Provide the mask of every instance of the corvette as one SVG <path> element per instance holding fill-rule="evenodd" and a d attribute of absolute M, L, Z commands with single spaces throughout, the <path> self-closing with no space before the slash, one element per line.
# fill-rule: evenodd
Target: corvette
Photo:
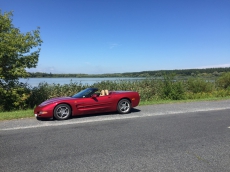
<path fill-rule="evenodd" d="M 58 120 L 64 120 L 69 118 L 72 116 L 98 113 L 109 112 L 113 112 L 117 111 L 121 114 L 129 113 L 132 108 L 138 106 L 140 99 L 139 93 L 132 91 L 108 91 L 107 95 L 101 96 L 97 88 L 88 88 L 83 90 L 76 94 L 70 97 L 60 97 L 49 99 L 43 102 L 34 109 L 34 113 L 36 118 L 54 118 Z"/>

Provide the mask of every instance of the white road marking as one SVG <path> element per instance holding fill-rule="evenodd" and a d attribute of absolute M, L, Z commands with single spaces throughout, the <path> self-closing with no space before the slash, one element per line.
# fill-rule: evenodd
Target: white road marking
<path fill-rule="evenodd" d="M 210 111 L 225 110 L 230 109 L 230 108 L 207 108 L 205 109 L 190 110 L 173 111 L 159 112 L 155 112 L 149 113 L 151 112 L 144 113 L 144 112 L 140 114 L 141 113 L 133 113 L 126 115 L 108 116 L 98 116 L 90 118 L 81 118 L 74 120 L 75 119 L 64 121 L 43 121 L 39 124 L 34 125 L 22 126 L 18 127 L 6 128 L 0 129 L 0 131 L 6 131 L 13 130 L 26 129 L 35 128 L 48 127 L 59 126 L 76 124 L 80 124 L 96 122 L 110 121 L 126 119 L 139 118 L 153 116 L 164 115 L 175 114 L 188 113 L 201 112 Z"/>

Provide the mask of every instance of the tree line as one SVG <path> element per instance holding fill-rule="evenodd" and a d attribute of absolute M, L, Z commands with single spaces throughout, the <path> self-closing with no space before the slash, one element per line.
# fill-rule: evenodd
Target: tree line
<path fill-rule="evenodd" d="M 227 68 L 216 68 L 196 69 L 191 69 L 171 70 L 163 70 L 149 71 L 133 72 L 119 73 L 115 73 L 95 74 L 60 74 L 44 73 L 40 72 L 30 73 L 28 71 L 28 76 L 31 78 L 43 78 L 41 77 L 48 78 L 65 78 L 69 77 L 84 78 L 96 78 L 101 77 L 99 78 L 106 77 L 161 77 L 165 75 L 169 75 L 173 74 L 177 76 L 219 76 L 224 73 L 229 72 L 230 72 L 230 67 L 225 67 Z"/>

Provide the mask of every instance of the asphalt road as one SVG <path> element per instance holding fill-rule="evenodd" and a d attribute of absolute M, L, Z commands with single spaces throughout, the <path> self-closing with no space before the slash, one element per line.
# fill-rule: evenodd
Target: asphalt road
<path fill-rule="evenodd" d="M 15 171 L 19 172 L 54 171 L 75 171 L 79 172 L 84 171 L 110 171 L 142 171 L 183 172 L 187 171 L 204 172 L 230 172 L 230 100 L 222 101 L 187 103 L 147 106 L 140 106 L 133 110 L 132 113 L 125 115 L 119 115 L 114 113 L 86 116 L 75 118 L 65 121 L 37 121 L 35 118 L 0 122 L 0 171 L 8 172 Z"/>

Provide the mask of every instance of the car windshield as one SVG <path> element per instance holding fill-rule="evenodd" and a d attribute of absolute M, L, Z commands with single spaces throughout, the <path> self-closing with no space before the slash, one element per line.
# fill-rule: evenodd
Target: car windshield
<path fill-rule="evenodd" d="M 88 88 L 84 90 L 83 90 L 76 94 L 71 97 L 76 98 L 80 98 L 89 97 L 96 91 L 98 90 L 94 88 Z"/>

